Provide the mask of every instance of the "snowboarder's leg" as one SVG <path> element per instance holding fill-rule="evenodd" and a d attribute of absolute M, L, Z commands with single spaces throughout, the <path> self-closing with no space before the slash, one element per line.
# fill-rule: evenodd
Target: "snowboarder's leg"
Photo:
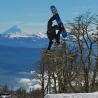
<path fill-rule="evenodd" d="M 54 37 L 53 31 L 55 31 L 51 29 L 51 30 L 47 32 L 47 35 L 49 40 L 49 44 L 47 50 L 50 50 L 52 46 Z"/>
<path fill-rule="evenodd" d="M 47 50 L 50 50 L 52 46 L 53 42 L 54 41 L 50 40 L 49 43 Z"/>
<path fill-rule="evenodd" d="M 60 33 L 57 33 L 55 38 L 58 46 L 60 43 Z"/>
<path fill-rule="evenodd" d="M 60 31 L 57 32 L 59 33 L 57 33 L 55 38 L 56 40 L 56 47 L 62 47 L 61 43 L 60 42 Z"/>

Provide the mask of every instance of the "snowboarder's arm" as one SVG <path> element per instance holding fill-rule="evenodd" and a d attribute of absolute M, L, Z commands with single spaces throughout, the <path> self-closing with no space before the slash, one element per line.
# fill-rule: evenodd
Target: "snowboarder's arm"
<path fill-rule="evenodd" d="M 56 21 L 56 16 L 55 15 L 53 16 L 49 19 L 48 24 L 51 24 L 55 19 Z"/>

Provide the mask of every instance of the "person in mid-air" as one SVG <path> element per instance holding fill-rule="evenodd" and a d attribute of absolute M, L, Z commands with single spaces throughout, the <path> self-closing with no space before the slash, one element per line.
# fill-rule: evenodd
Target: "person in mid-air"
<path fill-rule="evenodd" d="M 62 22 L 57 11 L 56 7 L 55 6 L 51 6 L 50 8 L 52 12 L 53 16 L 49 19 L 47 29 L 47 34 L 49 41 L 48 50 L 50 50 L 53 43 L 53 39 L 55 39 L 58 46 L 60 43 L 60 36 L 61 32 L 63 35 L 62 36 L 66 37 L 67 36 L 66 33 L 62 33 L 62 32 L 66 32 L 66 31 Z M 54 20 L 57 22 L 57 23 L 58 24 L 53 26 L 52 24 Z M 56 31 L 56 30 L 58 30 L 57 34 Z"/>
<path fill-rule="evenodd" d="M 62 22 L 57 10 L 55 6 L 53 4 L 50 8 L 53 15 L 49 20 L 49 22 L 53 22 L 55 20 L 56 21 L 60 31 L 59 33 L 62 34 L 60 33 L 64 34 L 61 36 L 66 37 L 67 36 L 66 33 L 62 33 L 62 32 L 66 32 L 66 30 Z"/>
<path fill-rule="evenodd" d="M 59 32 L 59 26 L 58 25 L 54 25 L 53 27 L 52 22 L 53 21 L 48 21 L 47 31 L 47 35 L 49 40 L 49 44 L 47 50 L 50 50 L 52 46 L 54 38 L 56 40 L 56 44 L 57 46 L 60 45 L 60 32 L 59 34 L 60 30 Z M 56 33 L 56 31 L 57 31 L 57 32 Z"/>

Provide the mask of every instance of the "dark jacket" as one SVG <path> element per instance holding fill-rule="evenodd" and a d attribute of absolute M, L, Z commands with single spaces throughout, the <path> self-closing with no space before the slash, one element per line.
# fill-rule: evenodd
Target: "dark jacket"
<path fill-rule="evenodd" d="M 48 29 L 52 28 L 51 27 L 52 22 L 55 20 L 57 23 L 60 31 L 64 30 L 65 31 L 66 31 L 62 22 L 58 14 L 53 15 L 49 20 L 48 23 Z"/>

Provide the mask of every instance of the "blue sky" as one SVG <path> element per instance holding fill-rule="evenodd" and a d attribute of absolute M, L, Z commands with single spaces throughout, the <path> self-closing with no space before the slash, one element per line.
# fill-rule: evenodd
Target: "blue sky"
<path fill-rule="evenodd" d="M 70 21 L 75 17 L 82 13 L 83 13 L 88 10 L 89 10 L 93 13 L 97 14 L 98 12 L 98 0 L 0 0 L 0 33 L 6 30 L 14 25 L 16 25 L 20 27 L 23 31 L 30 33 L 39 32 L 39 31 L 44 32 L 46 31 L 47 23 L 48 20 L 52 14 L 51 15 L 50 9 L 50 5 L 54 5 L 56 6 L 63 21 L 65 24 L 68 21 Z"/>

